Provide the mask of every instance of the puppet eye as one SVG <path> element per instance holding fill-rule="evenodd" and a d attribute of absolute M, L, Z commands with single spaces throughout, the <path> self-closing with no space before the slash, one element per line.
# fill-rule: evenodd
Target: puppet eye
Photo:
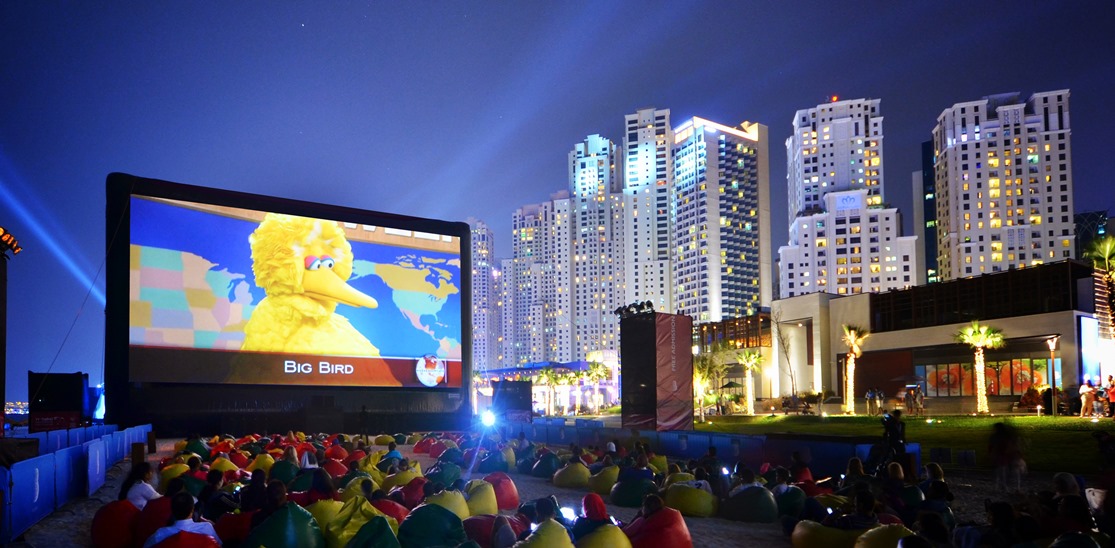
<path fill-rule="evenodd" d="M 335 263 L 334 259 L 327 255 L 321 258 L 321 266 L 328 269 L 332 269 Z"/>
<path fill-rule="evenodd" d="M 317 270 L 321 267 L 322 263 L 321 259 L 315 256 L 307 256 L 304 260 L 306 270 Z"/>

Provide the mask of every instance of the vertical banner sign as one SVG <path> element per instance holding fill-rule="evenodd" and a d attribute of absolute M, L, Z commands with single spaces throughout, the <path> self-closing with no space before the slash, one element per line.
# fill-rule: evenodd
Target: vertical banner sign
<path fill-rule="evenodd" d="M 667 314 L 656 314 L 656 323 L 657 417 L 656 431 L 691 430 L 693 426 L 693 397 L 692 380 L 693 372 L 691 346 L 692 332 L 692 320 L 687 316 Z"/>

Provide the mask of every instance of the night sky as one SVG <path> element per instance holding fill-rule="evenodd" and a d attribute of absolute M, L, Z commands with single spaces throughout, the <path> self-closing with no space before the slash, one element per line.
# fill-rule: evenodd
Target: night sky
<path fill-rule="evenodd" d="M 1110 131 L 1115 125 L 1115 11 L 1109 2 L 484 2 L 141 2 L 66 2 L 14 0 L 0 3 L 0 225 L 17 235 L 25 250 L 9 262 L 7 400 L 27 400 L 26 371 L 89 372 L 92 385 L 101 382 L 103 369 L 104 180 L 114 171 L 199 185 L 448 220 L 479 217 L 495 230 L 499 255 L 510 255 L 511 214 L 519 206 L 540 202 L 567 185 L 567 152 L 586 136 L 597 132 L 621 143 L 623 116 L 641 107 L 671 108 L 674 125 L 694 114 L 732 126 L 747 119 L 769 125 L 774 248 L 785 243 L 785 144 L 795 110 L 814 106 L 831 96 L 880 98 L 884 118 L 885 199 L 911 222 L 911 173 L 919 168 L 919 150 L 943 108 L 990 94 L 1071 89 L 1075 210 L 1115 209 Z"/>

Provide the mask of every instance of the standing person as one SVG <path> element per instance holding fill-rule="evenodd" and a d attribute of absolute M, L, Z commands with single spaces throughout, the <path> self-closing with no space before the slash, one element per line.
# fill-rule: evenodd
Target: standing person
<path fill-rule="evenodd" d="M 915 413 L 915 403 L 914 390 L 907 388 L 904 395 L 904 405 L 905 413 L 913 416 Z"/>
<path fill-rule="evenodd" d="M 873 388 L 869 387 L 865 395 L 865 401 L 867 409 L 868 416 L 875 416 L 877 411 Z"/>
<path fill-rule="evenodd" d="M 1107 403 L 1109 396 L 1104 384 L 1097 381 L 1094 391 L 1093 415 L 1097 417 L 1104 417 L 1106 412 Z"/>
<path fill-rule="evenodd" d="M 1087 417 L 1089 413 L 1093 412 L 1094 392 L 1094 388 L 1091 381 L 1089 380 L 1080 386 L 1079 392 L 1081 401 L 1081 406 L 1080 417 Z"/>
<path fill-rule="evenodd" d="M 924 413 L 924 407 L 925 403 L 924 401 L 925 395 L 919 383 L 915 393 L 915 406 L 918 417 L 922 417 Z"/>
<path fill-rule="evenodd" d="M 885 413 L 885 393 L 880 387 L 875 387 L 874 389 L 876 401 L 876 409 L 877 415 Z"/>
<path fill-rule="evenodd" d="M 1115 396 L 1112 395 L 1115 394 L 1115 376 L 1109 375 L 1107 379 L 1107 383 L 1106 387 L 1108 396 L 1108 411 L 1107 415 L 1110 417 L 1115 417 Z"/>
<path fill-rule="evenodd" d="M 1016 429 L 1002 422 L 998 422 L 993 425 L 993 430 L 988 442 L 988 453 L 995 467 L 995 487 L 1005 492 L 1009 487 L 1013 487 L 1014 492 L 1020 492 L 1020 477 L 1025 467 L 1020 438 Z"/>
<path fill-rule="evenodd" d="M 369 439 L 370 423 L 370 414 L 365 404 L 362 407 L 360 414 L 360 419 L 361 433 L 366 443 L 370 443 Z"/>
<path fill-rule="evenodd" d="M 884 440 L 893 452 L 895 458 L 906 453 L 905 443 L 905 424 L 902 420 L 902 411 L 896 409 L 891 413 L 885 414 L 882 420 L 884 428 Z"/>

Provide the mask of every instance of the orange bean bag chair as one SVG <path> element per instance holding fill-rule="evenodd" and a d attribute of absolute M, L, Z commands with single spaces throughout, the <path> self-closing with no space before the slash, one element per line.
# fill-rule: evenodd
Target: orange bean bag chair
<path fill-rule="evenodd" d="M 648 517 L 638 517 L 622 529 L 630 540 L 633 548 L 655 548 L 665 546 L 673 548 L 693 547 L 692 539 L 681 513 L 674 509 L 665 507 Z"/>
<path fill-rule="evenodd" d="M 171 516 L 170 497 L 163 497 L 150 500 L 139 513 L 134 523 L 133 535 L 135 548 L 141 548 L 145 541 L 160 528 L 167 525 Z"/>
<path fill-rule="evenodd" d="M 336 459 L 343 462 L 345 461 L 349 454 L 347 450 L 342 446 L 339 443 L 328 448 L 325 452 L 325 457 L 332 459 Z"/>
<path fill-rule="evenodd" d="M 92 538 L 94 546 L 110 548 L 130 548 L 133 543 L 134 526 L 141 512 L 130 502 L 126 500 L 109 502 L 103 506 L 95 513 L 92 523 Z"/>
<path fill-rule="evenodd" d="M 512 510 L 517 509 L 520 503 L 520 499 L 517 488 L 511 478 L 505 472 L 494 472 L 482 478 L 492 485 L 495 492 L 498 508 L 501 510 Z"/>

